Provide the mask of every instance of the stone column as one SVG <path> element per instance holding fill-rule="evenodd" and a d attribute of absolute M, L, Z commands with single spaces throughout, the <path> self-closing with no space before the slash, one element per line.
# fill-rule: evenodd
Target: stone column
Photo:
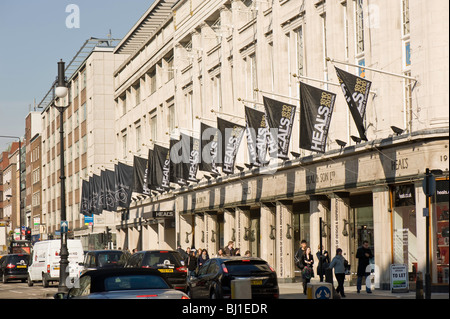
<path fill-rule="evenodd" d="M 235 241 L 236 239 L 235 217 L 235 213 L 234 209 L 225 209 L 224 212 L 224 246 L 227 246 L 228 242 L 232 240 Z"/>
<path fill-rule="evenodd" d="M 307 244 L 311 247 L 312 254 L 316 257 L 316 253 L 318 249 L 320 242 L 320 217 L 324 225 L 327 221 L 328 205 L 329 199 L 325 196 L 310 196 L 310 243 Z M 328 251 L 329 255 L 333 255 L 329 246 L 327 242 L 326 237 L 322 237 L 322 241 L 323 249 Z M 328 237 L 330 228 L 327 227 L 323 227 L 324 232 Z M 316 274 L 317 272 L 318 261 L 314 263 L 314 270 Z M 296 250 L 300 247 L 294 247 Z"/>
<path fill-rule="evenodd" d="M 250 246 L 248 238 L 250 234 L 250 206 L 242 206 L 240 207 L 236 207 L 235 219 L 236 237 L 235 248 L 240 248 L 241 255 L 243 256 L 246 250 L 250 249 Z"/>
<path fill-rule="evenodd" d="M 294 271 L 295 267 L 293 258 L 295 254 L 293 244 L 293 208 L 292 201 L 277 201 L 276 206 L 276 269 L 279 282 L 292 282 L 295 275 Z"/>
<path fill-rule="evenodd" d="M 214 256 L 217 253 L 218 249 L 217 223 L 217 216 L 215 212 L 213 213 L 205 213 L 204 218 L 205 243 L 204 247 L 208 252 L 210 257 Z"/>
<path fill-rule="evenodd" d="M 374 232 L 375 282 L 375 288 L 380 288 L 386 290 L 388 290 L 390 286 L 390 266 L 392 262 L 392 235 L 391 231 L 392 227 L 391 223 L 390 200 L 389 201 L 390 196 L 388 187 L 377 187 L 373 189 L 373 210 Z"/>
<path fill-rule="evenodd" d="M 331 200 L 331 208 L 330 212 L 331 216 L 331 255 L 334 256 L 337 248 L 341 248 L 343 251 L 343 255 L 350 263 L 351 257 L 350 253 L 357 253 L 350 251 L 350 224 L 345 224 L 350 222 L 349 207 L 349 198 L 347 193 L 342 194 L 333 194 Z"/>
<path fill-rule="evenodd" d="M 193 215 L 189 214 L 180 214 L 179 217 L 178 229 L 179 235 L 178 234 L 179 242 L 179 243 L 184 250 L 188 247 L 192 247 L 194 235 L 193 237 Z"/>
<path fill-rule="evenodd" d="M 196 214 L 194 218 L 195 218 L 195 229 L 194 233 L 195 241 L 195 248 L 197 249 L 201 248 L 205 248 L 205 243 L 204 224 L 204 218 L 203 214 Z"/>
<path fill-rule="evenodd" d="M 260 214 L 261 215 L 260 222 L 260 236 L 261 240 L 260 244 L 261 250 L 261 258 L 265 260 L 273 267 L 276 265 L 275 251 L 276 227 L 276 222 L 275 218 L 276 212 L 276 205 L 269 203 L 261 203 Z"/>

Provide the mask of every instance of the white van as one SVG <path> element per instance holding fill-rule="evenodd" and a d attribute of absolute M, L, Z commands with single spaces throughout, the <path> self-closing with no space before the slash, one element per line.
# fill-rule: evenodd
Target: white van
<path fill-rule="evenodd" d="M 59 281 L 60 258 L 61 240 L 49 240 L 45 241 L 41 241 L 34 244 L 30 260 L 30 264 L 28 267 L 28 285 L 32 286 L 35 281 L 42 281 L 43 287 L 48 287 L 49 282 Z M 81 241 L 79 240 L 74 240 L 68 239 L 67 243 L 69 255 L 68 258 L 69 262 L 68 267 L 68 277 L 74 279 L 79 277 L 81 268 L 78 264 L 83 262 L 84 257 L 84 253 Z"/>

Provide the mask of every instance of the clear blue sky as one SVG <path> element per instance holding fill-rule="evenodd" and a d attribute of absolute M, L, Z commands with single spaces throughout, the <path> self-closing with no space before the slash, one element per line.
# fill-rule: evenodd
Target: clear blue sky
<path fill-rule="evenodd" d="M 61 59 L 68 63 L 89 37 L 106 38 L 111 28 L 113 38 L 122 38 L 131 28 L 152 4 L 154 0 L 0 0 L 0 135 L 24 136 L 25 127 L 25 118 L 34 102 L 39 103 L 50 88 L 57 75 L 57 62 Z M 66 19 L 71 13 L 66 13 L 66 7 L 71 4 L 76 4 L 79 9 L 80 24 L 79 28 L 66 28 Z M 0 152 L 5 150 L 7 145 L 14 140 L 0 138 Z"/>

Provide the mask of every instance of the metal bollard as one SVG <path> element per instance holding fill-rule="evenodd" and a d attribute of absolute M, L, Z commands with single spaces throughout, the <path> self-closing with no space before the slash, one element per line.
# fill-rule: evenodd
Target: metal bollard
<path fill-rule="evenodd" d="M 416 279 L 416 299 L 424 299 L 423 288 L 423 276 L 422 272 L 417 272 Z"/>
<path fill-rule="evenodd" d="M 231 298 L 234 299 L 252 299 L 251 280 L 247 279 L 239 279 L 235 280 L 231 280 Z"/>

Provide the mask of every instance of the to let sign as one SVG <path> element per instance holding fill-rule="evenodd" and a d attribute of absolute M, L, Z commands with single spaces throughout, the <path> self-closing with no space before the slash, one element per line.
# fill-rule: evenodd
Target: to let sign
<path fill-rule="evenodd" d="M 391 292 L 402 292 L 409 291 L 409 282 L 408 269 L 406 264 L 393 264 L 390 266 L 391 288 Z"/>

